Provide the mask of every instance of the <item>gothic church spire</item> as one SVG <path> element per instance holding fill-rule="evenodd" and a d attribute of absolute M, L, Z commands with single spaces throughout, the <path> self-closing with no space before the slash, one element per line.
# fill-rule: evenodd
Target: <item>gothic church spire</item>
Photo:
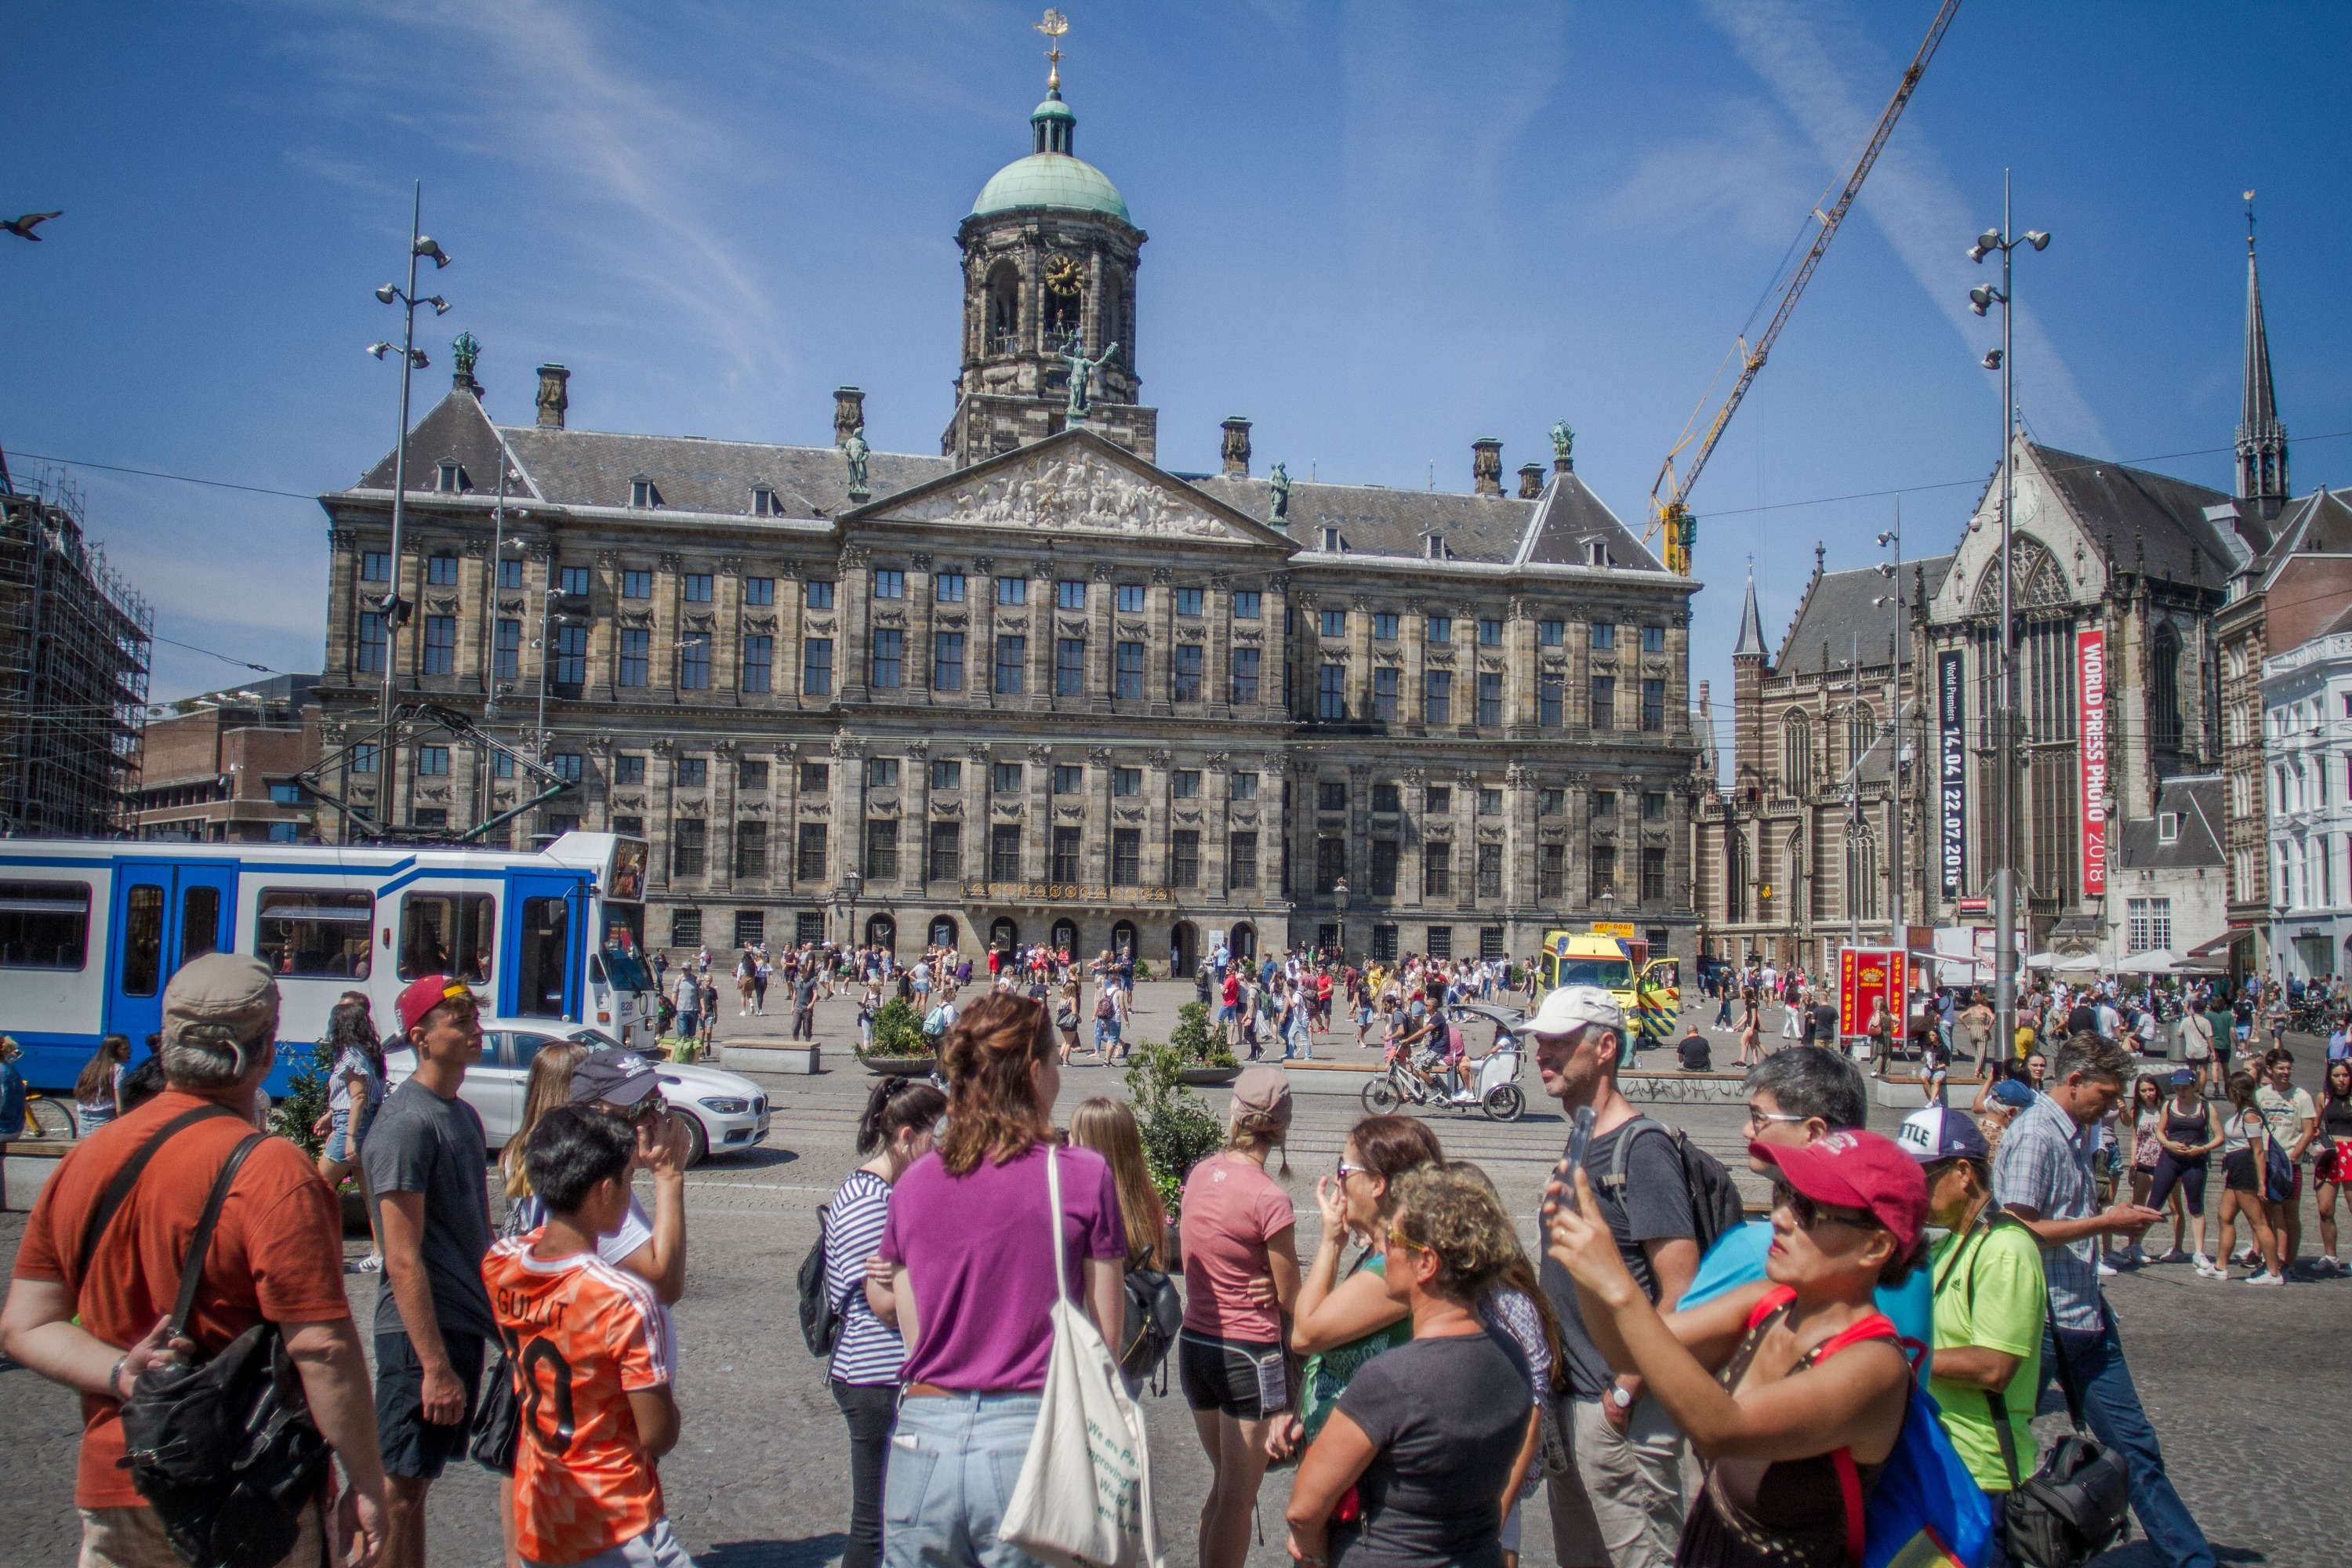
<path fill-rule="evenodd" d="M 2242 416 L 2236 433 L 2237 491 L 2239 498 L 2275 506 L 2288 500 L 2287 437 L 2278 416 L 2255 256 L 2252 191 L 2246 192 L 2248 231 L 2248 273 Z"/>
<path fill-rule="evenodd" d="M 1748 573 L 1740 629 L 1733 655 L 1735 658 L 1745 657 L 1766 658 L 1767 650 L 1762 640 L 1759 608 L 1751 566 Z"/>

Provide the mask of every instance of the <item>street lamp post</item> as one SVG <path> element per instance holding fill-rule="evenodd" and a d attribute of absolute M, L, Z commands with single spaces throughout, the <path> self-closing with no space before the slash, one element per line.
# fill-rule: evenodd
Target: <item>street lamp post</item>
<path fill-rule="evenodd" d="M 1898 497 L 1893 528 L 1876 536 L 1881 547 L 1893 546 L 1894 559 L 1878 569 L 1892 584 L 1895 637 L 1887 700 L 1888 716 L 1896 731 L 1891 755 L 1891 822 L 1887 861 L 1890 890 L 1889 905 L 1892 927 L 1899 943 L 1905 942 L 1906 911 L 1902 858 L 1905 821 L 1902 772 L 1905 757 L 1901 672 L 1906 646 L 1904 599 L 1900 574 L 1902 564 L 1900 508 Z"/>
<path fill-rule="evenodd" d="M 431 304 L 436 314 L 446 314 L 450 304 L 438 295 L 420 300 L 416 296 L 417 261 L 423 257 L 432 258 L 436 269 L 446 267 L 450 258 L 434 240 L 421 233 L 421 180 L 413 195 L 411 244 L 408 250 L 405 289 L 389 282 L 374 291 L 379 300 L 389 305 L 397 301 L 404 307 L 404 325 L 401 353 L 401 375 L 388 586 L 380 605 L 385 618 L 385 662 L 381 700 L 381 721 L 387 728 L 392 721 L 398 673 L 397 636 L 407 608 L 400 597 L 401 546 L 404 522 L 405 462 L 413 372 L 428 364 L 427 356 L 415 346 L 415 310 L 423 304 Z M 394 350 L 392 343 L 379 340 L 366 351 L 380 361 Z"/>
<path fill-rule="evenodd" d="M 848 896 L 848 922 L 845 936 L 845 947 L 856 947 L 856 916 L 864 879 L 863 874 L 853 866 L 845 874 Z"/>
<path fill-rule="evenodd" d="M 2002 415 L 2000 527 L 2000 632 L 1996 673 L 1995 715 L 1999 856 L 1993 884 L 1996 954 L 1996 1005 L 2001 1040 L 2015 1038 L 2017 983 L 2016 837 L 2017 730 L 2011 542 L 2013 501 L 2013 251 L 2020 243 L 2044 250 L 2052 237 L 2043 230 L 2014 236 L 2008 172 L 2004 171 L 2003 225 L 1982 232 L 1968 254 L 1977 264 L 1997 250 L 2003 259 L 2000 286 L 1980 285 L 1969 291 L 1970 310 L 1982 317 L 1995 302 L 2003 308 L 2002 346 L 1984 356 L 1984 366 L 2000 373 Z"/>

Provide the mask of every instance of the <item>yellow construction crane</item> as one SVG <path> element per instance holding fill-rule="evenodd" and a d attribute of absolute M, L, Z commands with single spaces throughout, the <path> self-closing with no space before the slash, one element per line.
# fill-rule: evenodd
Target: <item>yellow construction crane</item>
<path fill-rule="evenodd" d="M 1744 329 L 1725 358 L 1699 404 L 1663 462 L 1651 495 L 1651 516 L 1644 544 L 1664 537 L 1664 559 L 1669 569 L 1686 577 L 1691 571 L 1697 523 L 1686 499 L 1729 421 L 1766 360 L 1954 17 L 1960 0 L 1944 0 L 1922 44 L 1867 142 L 1848 173 L 1833 204 L 1815 205 L 1807 222 L 1820 225 L 1801 261 L 1774 283 L 1749 319 L 1749 326 L 1770 307 L 1769 322 L 1751 344 Z M 1713 400 L 1723 374 L 1736 363 L 1739 370 L 1735 383 L 1717 406 Z M 1677 474 L 1675 460 L 1703 430 L 1703 437 L 1686 469 Z M 1834 185 L 1823 191 L 1825 203 Z"/>

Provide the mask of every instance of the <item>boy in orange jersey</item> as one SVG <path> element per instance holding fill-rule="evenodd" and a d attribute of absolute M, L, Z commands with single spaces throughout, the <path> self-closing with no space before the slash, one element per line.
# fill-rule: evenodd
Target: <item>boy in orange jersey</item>
<path fill-rule="evenodd" d="M 508 1357 L 519 1381 L 522 1417 L 515 1468 L 516 1545 L 530 1568 L 693 1568 L 667 1522 L 656 1461 L 676 1444 L 680 1425 L 670 1385 L 675 1357 L 667 1320 L 649 1284 L 598 1258 L 597 1237 L 615 1232 L 628 1209 L 633 1131 L 622 1120 L 592 1109 L 563 1105 L 549 1111 L 533 1131 L 526 1149 L 526 1172 L 549 1216 L 541 1230 L 495 1245 L 481 1266 Z"/>

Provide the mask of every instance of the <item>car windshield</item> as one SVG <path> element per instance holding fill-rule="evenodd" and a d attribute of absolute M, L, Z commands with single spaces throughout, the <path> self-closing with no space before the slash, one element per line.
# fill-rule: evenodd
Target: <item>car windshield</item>
<path fill-rule="evenodd" d="M 621 1049 L 621 1044 L 608 1034 L 592 1027 L 582 1027 L 570 1032 L 565 1037 L 571 1042 L 585 1046 L 592 1049 Z"/>
<path fill-rule="evenodd" d="M 1630 982 L 1631 964 L 1622 959 L 1584 958 L 1562 958 L 1559 962 L 1558 984 L 1564 985 L 1589 985 L 1610 989 L 1624 988 Z"/>

